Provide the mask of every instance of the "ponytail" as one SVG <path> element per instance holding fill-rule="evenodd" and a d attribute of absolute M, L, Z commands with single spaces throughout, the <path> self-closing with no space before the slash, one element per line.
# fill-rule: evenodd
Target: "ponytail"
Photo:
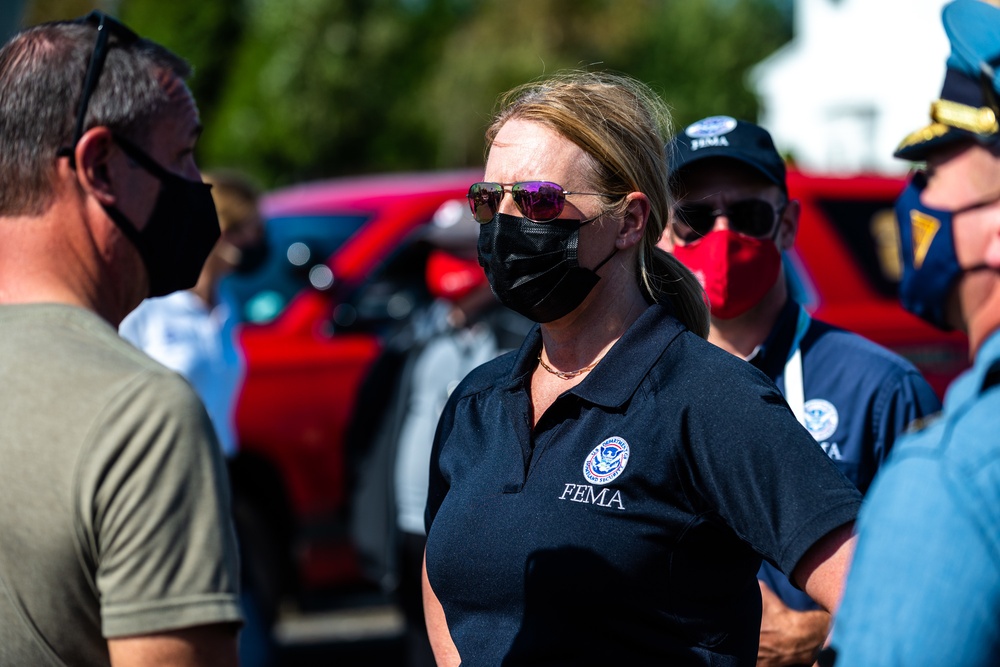
<path fill-rule="evenodd" d="M 704 290 L 692 272 L 671 254 L 653 245 L 648 256 L 648 262 L 640 261 L 640 282 L 654 302 L 661 303 L 669 303 L 673 306 L 675 316 L 690 330 L 699 336 L 707 339 L 710 325 L 709 308 Z M 645 248 L 642 254 L 643 260 L 647 260 Z"/>

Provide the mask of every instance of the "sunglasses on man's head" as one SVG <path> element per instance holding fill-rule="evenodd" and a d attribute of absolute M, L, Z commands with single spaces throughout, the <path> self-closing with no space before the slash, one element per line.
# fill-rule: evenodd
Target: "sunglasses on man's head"
<path fill-rule="evenodd" d="M 712 231 L 718 217 L 725 215 L 728 221 L 728 227 L 731 231 L 758 238 L 770 236 L 783 209 L 777 209 L 769 202 L 758 199 L 747 199 L 731 203 L 722 209 L 707 205 L 677 205 L 674 209 L 674 233 L 685 242 L 691 242 L 703 237 Z"/>
<path fill-rule="evenodd" d="M 110 39 L 111 35 L 115 36 L 117 44 L 127 46 L 139 41 L 140 37 L 125 25 L 98 10 L 94 10 L 84 17 L 73 21 L 77 23 L 95 26 L 97 31 L 96 41 L 89 63 L 79 104 L 71 147 L 64 147 L 59 150 L 58 155 L 69 156 L 72 162 L 73 150 L 83 135 L 85 120 L 90 100 L 100 78 L 108 52 L 111 46 Z"/>
<path fill-rule="evenodd" d="M 567 195 L 588 195 L 609 197 L 614 195 L 598 193 L 565 191 L 559 184 L 545 181 L 525 181 L 511 184 L 507 183 L 479 182 L 472 185 L 469 190 L 467 196 L 475 220 L 481 224 L 489 223 L 498 211 L 506 189 L 510 190 L 514 203 L 523 216 L 534 222 L 548 222 L 557 218 L 563 211 Z"/>

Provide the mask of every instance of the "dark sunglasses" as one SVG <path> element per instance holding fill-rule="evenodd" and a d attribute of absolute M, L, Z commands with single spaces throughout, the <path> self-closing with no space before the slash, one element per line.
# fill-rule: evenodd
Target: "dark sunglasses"
<path fill-rule="evenodd" d="M 559 184 L 545 181 L 527 181 L 510 184 L 506 183 L 480 182 L 472 184 L 469 190 L 467 196 L 475 220 L 481 224 L 489 223 L 498 211 L 506 189 L 509 188 L 515 205 L 525 217 L 534 222 L 548 222 L 557 218 L 563 211 L 567 195 L 588 195 L 610 197 L 614 195 L 598 193 L 565 191 Z"/>
<path fill-rule="evenodd" d="M 726 215 L 729 229 L 748 236 L 761 238 L 771 235 L 784 208 L 777 209 L 769 202 L 758 199 L 747 199 L 731 203 L 721 210 L 707 205 L 679 205 L 674 208 L 674 232 L 682 241 L 691 242 L 703 237 L 712 231 L 719 216 Z"/>
<path fill-rule="evenodd" d="M 106 58 L 111 46 L 110 38 L 113 33 L 116 39 L 115 44 L 126 46 L 136 43 L 140 40 L 139 36 L 126 26 L 113 18 L 98 10 L 94 10 L 84 17 L 77 19 L 75 23 L 94 25 L 97 30 L 96 42 L 90 60 L 82 91 L 73 134 L 72 146 L 60 148 L 57 155 L 70 157 L 72 163 L 74 148 L 82 136 L 86 116 L 90 100 L 100 78 Z"/>

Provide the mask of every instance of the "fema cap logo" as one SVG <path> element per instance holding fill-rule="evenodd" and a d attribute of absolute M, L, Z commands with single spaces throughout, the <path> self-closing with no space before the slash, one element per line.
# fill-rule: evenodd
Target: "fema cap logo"
<path fill-rule="evenodd" d="M 831 437 L 837 429 L 839 422 L 839 415 L 835 406 L 825 399 L 811 399 L 804 404 L 804 412 L 805 426 L 812 435 L 816 441 L 823 441 Z"/>
<path fill-rule="evenodd" d="M 604 485 L 614 480 L 625 470 L 629 457 L 629 444 L 622 438 L 615 436 L 607 439 L 590 452 L 585 461 L 583 468 L 584 477 L 593 484 Z"/>
<path fill-rule="evenodd" d="M 729 133 L 737 127 L 737 120 L 728 116 L 712 116 L 696 122 L 689 126 L 685 130 L 685 134 L 692 138 L 696 138 L 715 137 Z"/>

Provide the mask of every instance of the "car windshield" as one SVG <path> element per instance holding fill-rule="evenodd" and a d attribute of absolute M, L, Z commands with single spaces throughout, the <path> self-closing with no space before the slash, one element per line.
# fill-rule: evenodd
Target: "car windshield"
<path fill-rule="evenodd" d="M 279 216 L 268 219 L 265 224 L 266 253 L 259 265 L 229 275 L 221 282 L 220 291 L 233 308 L 237 321 L 260 323 L 267 322 L 278 316 L 294 296 L 311 285 L 317 289 L 327 289 L 333 284 L 333 277 L 326 265 L 328 258 L 370 218 L 363 215 L 304 215 L 300 216 Z"/>

